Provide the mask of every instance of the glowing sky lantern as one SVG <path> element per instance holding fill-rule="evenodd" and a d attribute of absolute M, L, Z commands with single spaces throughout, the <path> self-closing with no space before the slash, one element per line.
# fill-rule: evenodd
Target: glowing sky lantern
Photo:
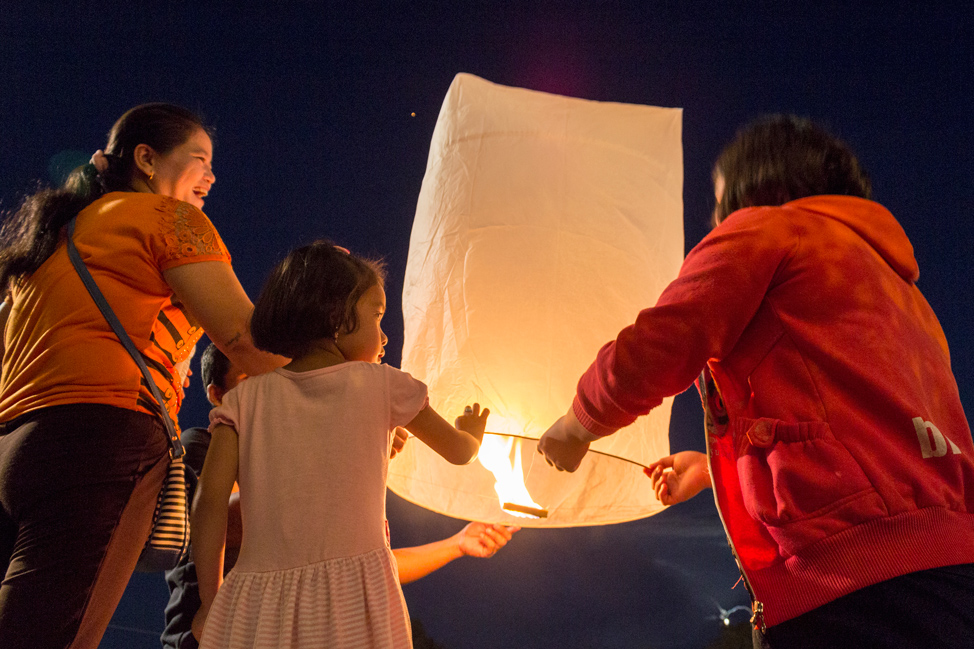
<path fill-rule="evenodd" d="M 570 406 L 577 381 L 602 346 L 633 320 L 640 309 L 653 305 L 666 284 L 676 276 L 683 258 L 681 109 L 597 102 L 501 86 L 465 73 L 455 77 L 439 113 L 412 231 L 403 292 L 405 334 L 401 367 L 429 385 L 431 405 L 450 420 L 474 400 L 492 409 L 479 461 L 464 467 L 453 467 L 415 439 L 390 465 L 389 486 L 396 494 L 431 510 L 462 519 L 556 527 L 621 522 L 646 516 L 661 510 L 641 467 L 668 453 L 669 400 L 625 431 L 597 442 L 575 474 L 551 470 L 536 450 L 536 439 Z M 522 519 L 518 510 L 535 514 Z"/>

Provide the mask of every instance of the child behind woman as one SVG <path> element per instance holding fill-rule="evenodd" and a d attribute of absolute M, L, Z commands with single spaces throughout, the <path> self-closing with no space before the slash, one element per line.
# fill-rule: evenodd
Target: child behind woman
<path fill-rule="evenodd" d="M 211 412 L 212 441 L 197 491 L 192 516 L 192 538 L 202 604 L 193 629 L 204 627 L 202 649 L 238 647 L 411 647 L 410 625 L 386 531 L 385 487 L 393 430 L 401 425 L 453 464 L 464 464 L 476 457 L 488 413 L 476 404 L 452 427 L 428 406 L 426 386 L 402 371 L 380 363 L 387 340 L 379 325 L 385 310 L 382 267 L 323 241 L 295 250 L 273 270 L 256 302 L 251 329 L 257 347 L 295 359 L 283 369 L 249 379 L 225 395 L 222 406 Z M 239 483 L 244 535 L 237 564 L 221 587 L 228 498 L 235 480 Z"/>

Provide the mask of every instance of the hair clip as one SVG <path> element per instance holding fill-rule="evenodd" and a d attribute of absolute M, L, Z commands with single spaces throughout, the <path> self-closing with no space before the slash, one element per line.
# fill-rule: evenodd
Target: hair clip
<path fill-rule="evenodd" d="M 89 163 L 94 167 L 99 174 L 109 170 L 109 161 L 107 155 L 99 148 L 92 156 Z"/>

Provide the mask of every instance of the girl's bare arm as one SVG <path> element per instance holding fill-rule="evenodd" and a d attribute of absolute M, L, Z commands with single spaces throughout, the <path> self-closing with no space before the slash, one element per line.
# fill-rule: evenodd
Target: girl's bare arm
<path fill-rule="evenodd" d="M 484 432 L 489 411 L 486 407 L 481 413 L 479 404 L 474 404 L 470 414 L 466 413 L 457 420 L 458 427 L 453 427 L 428 405 L 405 427 L 411 433 L 452 464 L 461 465 L 471 462 L 477 455 Z"/>

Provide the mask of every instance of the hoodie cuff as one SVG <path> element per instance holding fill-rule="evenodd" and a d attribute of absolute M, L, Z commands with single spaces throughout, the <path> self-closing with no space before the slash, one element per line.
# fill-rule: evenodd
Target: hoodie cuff
<path fill-rule="evenodd" d="M 584 411 L 577 394 L 573 401 L 572 410 L 577 420 L 589 434 L 590 438 L 583 440 L 590 442 L 594 441 L 611 434 L 623 427 L 607 426 L 598 422 Z"/>

